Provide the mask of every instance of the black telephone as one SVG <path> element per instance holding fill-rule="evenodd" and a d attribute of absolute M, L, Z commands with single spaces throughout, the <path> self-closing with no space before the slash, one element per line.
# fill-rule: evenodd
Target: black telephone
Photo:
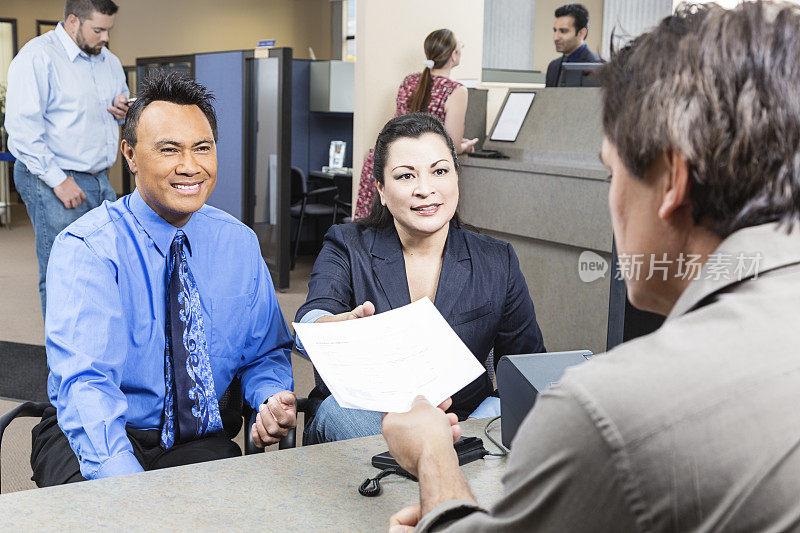
<path fill-rule="evenodd" d="M 373 497 L 377 496 L 381 493 L 380 480 L 384 477 L 391 474 L 396 474 L 405 477 L 414 481 L 418 481 L 417 478 L 399 466 L 388 451 L 372 457 L 372 465 L 382 471 L 375 477 L 366 479 L 357 489 L 362 496 Z M 459 465 L 463 465 L 483 457 L 490 453 L 483 446 L 483 442 L 480 438 L 474 437 L 461 437 L 454 445 L 459 461 Z"/>
<path fill-rule="evenodd" d="M 482 439 L 475 437 L 463 437 L 453 444 L 457 453 L 459 461 L 459 465 L 463 465 L 483 457 L 489 452 L 484 448 Z M 414 479 L 412 475 L 400 467 L 388 451 L 372 456 L 372 465 L 381 470 L 392 467 L 396 467 L 401 475 Z"/>
<path fill-rule="evenodd" d="M 509 157 L 501 152 L 496 150 L 474 150 L 473 152 L 467 153 L 468 156 L 473 157 L 479 158 L 498 159 L 509 159 Z"/>

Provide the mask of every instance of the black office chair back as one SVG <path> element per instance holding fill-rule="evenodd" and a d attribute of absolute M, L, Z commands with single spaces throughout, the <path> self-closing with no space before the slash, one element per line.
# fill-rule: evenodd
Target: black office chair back
<path fill-rule="evenodd" d="M 238 435 L 243 425 L 243 421 L 245 417 L 249 419 L 249 406 L 244 403 L 242 392 L 241 383 L 238 378 L 234 378 L 228 388 L 219 399 L 219 408 L 224 430 L 229 439 L 233 439 Z M 248 412 L 244 412 L 247 406 Z"/>
<path fill-rule="evenodd" d="M 337 190 L 337 200 L 343 205 L 345 204 L 349 206 L 351 205 L 352 193 L 352 176 L 334 174 L 333 178 L 334 184 Z"/>
<path fill-rule="evenodd" d="M 352 176 L 340 174 L 334 174 L 333 179 L 337 193 L 334 199 L 334 208 L 332 224 L 337 224 L 340 220 L 346 223 L 351 221 L 352 205 Z"/>
<path fill-rule="evenodd" d="M 303 171 L 298 167 L 292 166 L 290 170 L 291 177 L 290 204 L 294 205 L 302 201 L 308 192 L 307 179 Z"/>
<path fill-rule="evenodd" d="M 26 402 L 19 405 L 8 412 L 0 416 L 0 457 L 2 457 L 2 438 L 5 430 L 10 423 L 17 417 L 41 417 L 43 414 L 45 409 L 51 405 L 47 402 L 38 403 L 34 402 Z M 0 483 L 0 493 L 2 493 L 2 486 Z M 0 472 L 0 479 L 2 479 L 2 472 Z"/>

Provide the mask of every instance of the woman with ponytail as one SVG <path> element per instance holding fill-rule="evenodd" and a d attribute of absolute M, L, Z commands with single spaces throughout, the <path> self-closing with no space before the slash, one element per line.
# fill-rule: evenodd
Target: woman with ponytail
<path fill-rule="evenodd" d="M 429 34 L 424 41 L 425 60 L 421 72 L 408 75 L 403 81 L 398 91 L 395 117 L 414 112 L 424 112 L 432 114 L 441 120 L 447 132 L 453 140 L 458 154 L 473 151 L 478 138 L 469 140 L 463 138 L 468 95 L 466 87 L 450 78 L 451 70 L 460 64 L 462 46 L 456 39 L 452 31 L 448 29 L 439 29 Z M 360 219 L 369 215 L 376 193 L 376 187 L 373 172 L 373 154 L 371 150 L 365 159 L 362 170 L 354 219 Z"/>

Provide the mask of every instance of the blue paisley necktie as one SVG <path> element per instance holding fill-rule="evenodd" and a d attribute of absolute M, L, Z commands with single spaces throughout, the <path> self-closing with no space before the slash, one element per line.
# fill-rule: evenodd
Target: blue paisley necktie
<path fill-rule="evenodd" d="M 165 395 L 164 416 L 161 437 L 161 446 L 166 450 L 176 443 L 187 442 L 204 435 L 222 431 L 222 425 L 209 358 L 209 351 L 203 321 L 200 298 L 194 278 L 188 266 L 184 249 L 187 236 L 179 229 L 171 245 L 167 269 L 168 289 L 167 293 L 165 367 Z"/>

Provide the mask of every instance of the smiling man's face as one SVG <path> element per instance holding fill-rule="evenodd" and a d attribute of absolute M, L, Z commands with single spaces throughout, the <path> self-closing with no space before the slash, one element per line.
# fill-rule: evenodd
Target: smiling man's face
<path fill-rule="evenodd" d="M 201 208 L 215 187 L 217 172 L 216 146 L 209 121 L 199 107 L 192 105 L 180 105 L 163 101 L 155 101 L 142 110 L 136 130 L 136 146 L 132 147 L 123 141 L 122 150 L 136 178 L 136 186 L 146 203 L 160 216 L 168 222 L 178 227 L 185 225 L 193 213 Z"/>

